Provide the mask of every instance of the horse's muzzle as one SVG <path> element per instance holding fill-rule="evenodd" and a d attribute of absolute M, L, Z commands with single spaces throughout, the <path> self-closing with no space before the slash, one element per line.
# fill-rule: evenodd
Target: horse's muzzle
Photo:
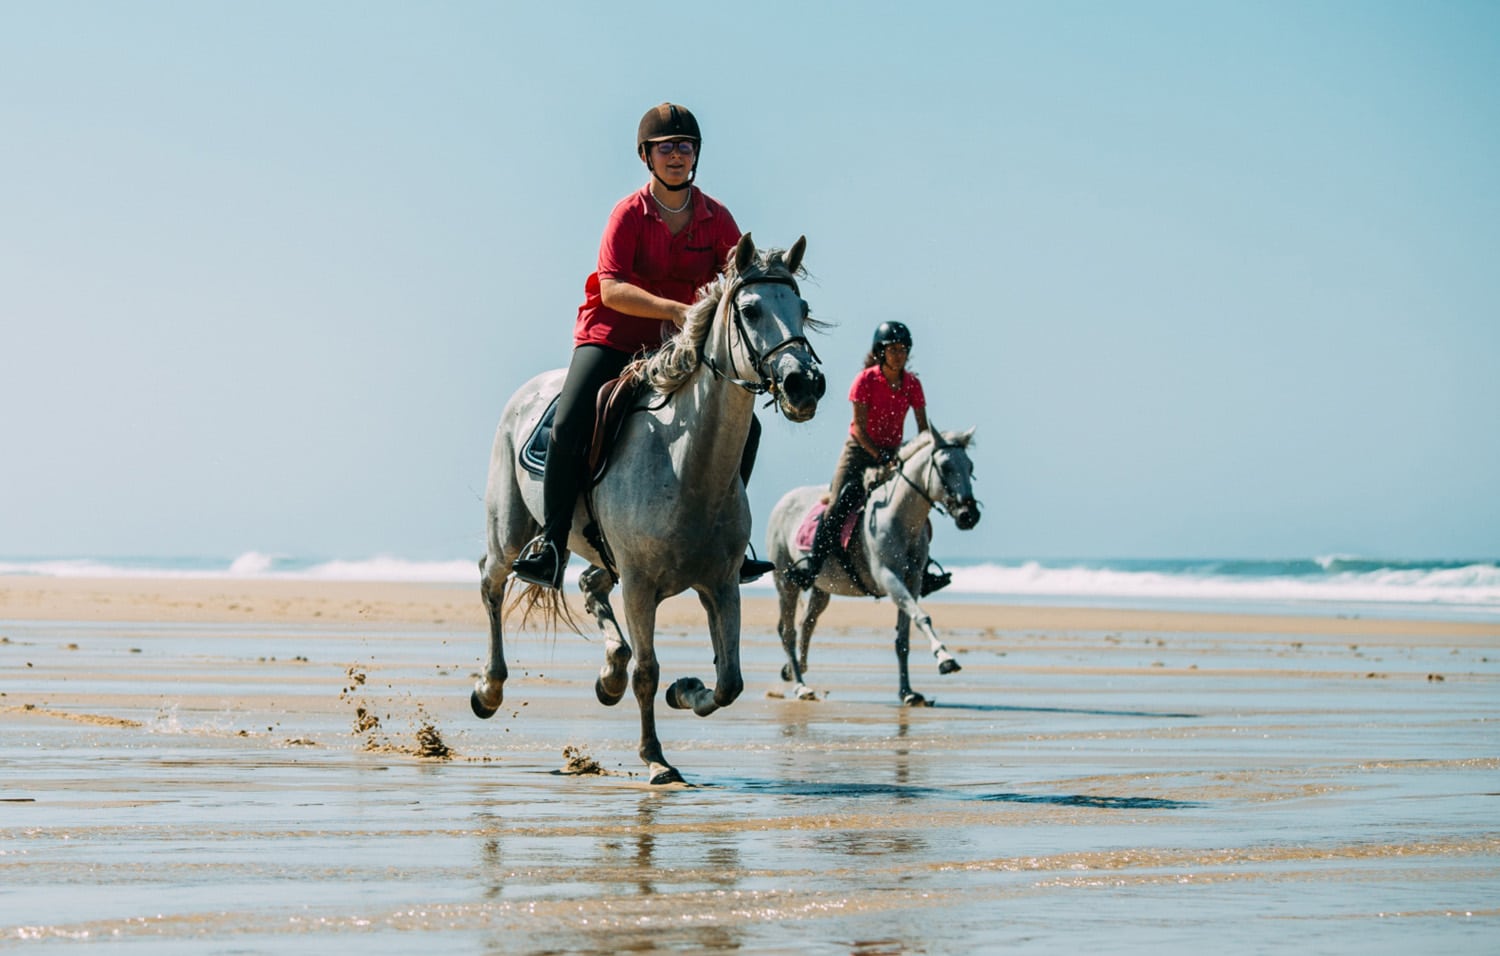
<path fill-rule="evenodd" d="M 783 412 L 789 420 L 797 422 L 807 421 L 814 416 L 819 401 L 826 392 L 826 378 L 816 365 L 794 369 L 780 381 L 778 391 Z"/>
<path fill-rule="evenodd" d="M 961 530 L 970 530 L 978 524 L 981 516 L 980 508 L 977 502 L 972 500 L 960 503 L 959 507 L 951 510 L 956 526 Z"/>

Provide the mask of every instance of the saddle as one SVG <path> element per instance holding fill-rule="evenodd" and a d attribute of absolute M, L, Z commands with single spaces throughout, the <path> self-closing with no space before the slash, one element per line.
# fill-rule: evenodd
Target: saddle
<path fill-rule="evenodd" d="M 863 550 L 862 540 L 853 534 L 861 521 L 868 502 L 867 498 L 847 515 L 836 539 L 836 545 L 830 556 L 839 562 L 849 579 L 861 588 L 868 596 L 877 597 L 866 585 L 863 577 L 858 570 L 858 561 Z M 829 503 L 826 494 L 823 499 L 813 505 L 798 526 L 793 543 L 802 553 L 810 553 L 819 526 L 828 509 Z M 948 585 L 953 577 L 933 558 L 929 557 L 923 576 L 919 597 L 924 597 Z M 929 540 L 934 532 L 929 518 L 926 527 Z"/>
<path fill-rule="evenodd" d="M 625 421 L 631 411 L 636 410 L 635 399 L 644 386 L 639 382 L 616 378 L 605 383 L 596 396 L 594 424 L 587 465 L 590 478 L 590 486 L 598 484 L 607 471 L 612 451 Z M 519 463 L 526 471 L 539 478 L 544 475 L 551 430 L 559 397 L 554 396 L 521 449 L 519 455 Z"/>

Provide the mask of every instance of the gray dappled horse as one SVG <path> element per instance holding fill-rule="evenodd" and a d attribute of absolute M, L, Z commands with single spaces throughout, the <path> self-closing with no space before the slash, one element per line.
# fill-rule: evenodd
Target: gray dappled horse
<path fill-rule="evenodd" d="M 817 694 L 803 683 L 811 634 L 832 595 L 889 597 L 898 609 L 895 646 L 899 670 L 899 695 L 903 704 L 921 705 L 929 702 L 910 688 L 908 669 L 909 631 L 913 620 L 926 636 L 943 674 L 960 670 L 959 663 L 939 640 L 928 615 L 917 602 L 929 556 L 930 536 L 929 512 L 935 507 L 948 511 L 961 531 L 977 525 L 981 511 L 972 491 L 973 467 L 967 452 L 975 429 L 963 432 L 924 432 L 901 448 L 895 467 L 868 470 L 879 476 L 872 485 L 855 534 L 850 538 L 851 564 L 859 578 L 854 581 L 836 554 L 824 560 L 808 599 L 799 637 L 795 619 L 801 591 L 786 578 L 785 569 L 807 555 L 796 543 L 798 530 L 811 510 L 827 493 L 827 486 L 803 486 L 787 492 L 774 508 L 767 529 L 767 558 L 776 564 L 775 579 L 780 609 L 778 629 L 788 659 L 781 676 L 794 684 L 793 693 L 800 699 L 815 699 Z"/>
<path fill-rule="evenodd" d="M 704 288 L 681 330 L 656 353 L 631 368 L 653 387 L 639 395 L 616 440 L 607 473 L 577 504 L 569 547 L 592 565 L 580 578 L 588 609 L 603 632 L 605 659 L 596 682 L 596 697 L 607 706 L 619 702 L 627 688 L 627 666 L 634 656 L 633 688 L 642 720 L 639 752 L 653 784 L 683 780 L 665 758 L 655 728 L 654 705 L 660 679 L 653 637 L 659 603 L 692 588 L 706 611 L 716 671 L 713 689 L 692 677 L 678 679 L 665 693 L 667 705 L 705 716 L 733 702 L 743 689 L 739 655 L 741 612 L 738 572 L 750 536 L 751 514 L 739 470 L 757 394 L 771 393 L 782 415 L 801 423 L 812 419 L 826 384 L 804 329 L 816 325 L 796 285 L 806 241 L 800 237 L 790 250 L 758 253 L 748 232 L 734 250 L 725 274 Z M 494 440 L 486 492 L 487 554 L 480 562 L 482 597 L 489 614 L 491 637 L 488 663 L 470 698 L 475 715 L 487 719 L 501 705 L 507 672 L 502 633 L 508 575 L 516 558 L 540 529 L 542 481 L 518 464 L 518 455 L 563 382 L 564 369 L 531 378 L 507 402 Z M 528 584 L 519 597 L 541 605 L 553 626 L 568 617 L 557 593 Z M 618 572 L 629 640 L 622 634 L 608 598 L 616 580 L 610 566 Z M 590 493 L 604 554 L 585 537 Z"/>

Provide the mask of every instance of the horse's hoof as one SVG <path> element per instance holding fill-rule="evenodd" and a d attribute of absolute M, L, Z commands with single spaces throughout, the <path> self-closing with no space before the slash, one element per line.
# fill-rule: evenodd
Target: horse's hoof
<path fill-rule="evenodd" d="M 685 783 L 684 779 L 676 769 L 670 766 L 665 766 L 650 778 L 650 784 L 654 786 L 676 783 Z"/>
<path fill-rule="evenodd" d="M 682 700 L 682 694 L 689 692 L 694 692 L 703 690 L 705 686 L 700 679 L 690 677 L 680 678 L 668 687 L 665 693 L 665 701 L 670 708 L 677 709 L 689 709 L 692 705 Z"/>
<path fill-rule="evenodd" d="M 781 679 L 786 682 L 790 682 L 795 680 L 795 675 L 790 664 L 783 664 L 781 670 Z"/>
<path fill-rule="evenodd" d="M 481 701 L 477 691 L 471 691 L 471 708 L 474 714 L 481 719 L 488 719 L 496 713 L 498 708 L 494 708 L 486 707 Z"/>
<path fill-rule="evenodd" d="M 620 693 L 614 694 L 608 693 L 604 687 L 602 680 L 596 678 L 596 682 L 595 686 L 596 696 L 600 703 L 606 706 L 612 706 L 618 703 L 622 699 L 624 694 L 623 689 Z"/>
<path fill-rule="evenodd" d="M 814 701 L 818 699 L 815 691 L 805 685 L 800 685 L 796 688 L 795 695 L 798 700 L 809 701 Z"/>
<path fill-rule="evenodd" d="M 909 691 L 902 695 L 901 700 L 902 705 L 910 707 L 931 706 L 931 702 L 921 694 L 913 691 Z"/>
<path fill-rule="evenodd" d="M 962 669 L 959 663 L 956 659 L 950 658 L 940 662 L 939 667 L 939 672 L 944 675 L 957 672 Z"/>

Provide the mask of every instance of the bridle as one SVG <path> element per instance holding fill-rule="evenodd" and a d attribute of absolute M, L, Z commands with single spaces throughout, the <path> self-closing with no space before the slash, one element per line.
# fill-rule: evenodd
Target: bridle
<path fill-rule="evenodd" d="M 952 517 L 947 505 L 949 500 L 947 485 L 942 481 L 942 475 L 937 465 L 937 456 L 940 451 L 963 447 L 953 443 L 945 442 L 934 433 L 931 448 L 928 454 L 923 484 L 919 484 L 906 475 L 904 468 L 898 467 L 892 471 L 904 481 L 935 510 L 940 514 Z M 927 492 L 925 485 L 931 484 L 927 478 L 933 471 L 938 471 L 938 483 L 944 492 L 942 503 L 936 500 Z M 980 504 L 972 495 L 965 499 L 960 496 L 957 503 L 960 506 Z M 886 477 L 877 482 L 876 487 L 889 481 L 891 477 Z M 906 463 L 903 458 L 900 463 Z"/>
<path fill-rule="evenodd" d="M 759 377 L 758 382 L 741 378 L 732 339 L 729 348 L 731 374 L 724 371 L 712 357 L 705 357 L 704 361 L 715 375 L 754 394 L 775 394 L 777 386 L 767 367 L 773 358 L 783 350 L 799 344 L 805 347 L 816 364 L 822 361 L 805 335 L 790 336 L 762 354 L 750 338 L 738 300 L 738 295 L 745 287 L 760 284 L 775 284 L 787 286 L 800 296 L 800 290 L 794 278 L 788 275 L 764 273 L 737 279 L 727 293 L 733 319 L 733 327 L 749 356 L 752 368 Z"/>

